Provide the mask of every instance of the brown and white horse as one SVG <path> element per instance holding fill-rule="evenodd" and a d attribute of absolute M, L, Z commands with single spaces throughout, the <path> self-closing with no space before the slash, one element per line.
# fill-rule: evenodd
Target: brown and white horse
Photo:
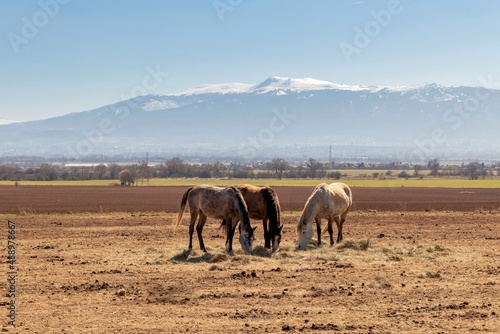
<path fill-rule="evenodd" d="M 234 187 L 219 187 L 208 185 L 199 185 L 187 189 L 182 198 L 179 213 L 174 228 L 176 230 L 180 223 L 187 203 L 189 206 L 190 213 L 189 240 L 189 248 L 192 249 L 192 239 L 194 231 L 194 224 L 199 215 L 199 219 L 196 228 L 197 233 L 201 250 L 206 251 L 202 236 L 203 228 L 207 218 L 223 219 L 226 223 L 226 251 L 232 251 L 232 241 L 237 224 L 241 220 L 240 229 L 240 235 L 239 240 L 244 251 L 247 255 L 252 252 L 252 242 L 254 238 L 253 234 L 254 230 L 251 226 L 246 204 L 239 190 Z"/>
<path fill-rule="evenodd" d="M 344 183 L 334 183 L 330 184 L 322 183 L 316 187 L 306 203 L 302 214 L 298 222 L 297 228 L 298 238 L 298 248 L 305 248 L 312 238 L 313 232 L 312 225 L 315 221 L 317 226 L 318 246 L 321 245 L 321 219 L 325 218 L 328 222 L 328 230 L 330 237 L 330 245 L 334 245 L 332 224 L 335 220 L 338 229 L 337 242 L 342 242 L 342 232 L 343 224 L 352 205 L 352 193 L 350 188 Z"/>
<path fill-rule="evenodd" d="M 247 205 L 250 218 L 262 220 L 264 232 L 265 248 L 271 248 L 272 243 L 272 250 L 277 251 L 281 241 L 283 225 L 280 222 L 280 217 L 281 211 L 278 197 L 275 191 L 270 187 L 265 186 L 259 187 L 248 184 L 236 185 L 236 187 L 241 193 Z"/>

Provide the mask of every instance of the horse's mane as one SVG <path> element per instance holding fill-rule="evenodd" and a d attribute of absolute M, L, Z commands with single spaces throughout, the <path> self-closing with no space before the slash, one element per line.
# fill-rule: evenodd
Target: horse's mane
<path fill-rule="evenodd" d="M 274 235 L 279 233 L 280 221 L 280 206 L 275 192 L 272 188 L 264 187 L 261 192 L 266 203 L 267 214 L 270 221 L 270 228 Z"/>
<path fill-rule="evenodd" d="M 229 188 L 233 190 L 235 194 L 235 198 L 237 202 L 240 214 L 240 224 L 244 225 L 250 229 L 248 230 L 252 230 L 251 227 L 249 215 L 247 206 L 240 191 L 234 186 L 230 186 Z"/>
<path fill-rule="evenodd" d="M 321 184 L 317 186 L 316 187 L 311 195 L 308 199 L 305 205 L 301 216 L 298 223 L 298 228 L 300 228 L 305 219 L 311 216 L 316 215 L 316 212 L 313 212 L 316 210 L 318 202 L 318 195 L 320 190 L 324 188 L 324 184 Z"/>

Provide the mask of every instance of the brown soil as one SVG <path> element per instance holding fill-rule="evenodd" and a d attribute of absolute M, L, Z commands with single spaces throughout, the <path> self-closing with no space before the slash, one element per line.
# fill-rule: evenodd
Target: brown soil
<path fill-rule="evenodd" d="M 7 245 L 7 220 L 16 221 L 16 327 L 7 326 L 7 316 L 3 316 L 2 331 L 25 333 L 173 333 L 184 332 L 207 333 L 233 332 L 238 333 L 317 333 L 328 332 L 351 333 L 450 333 L 477 332 L 496 333 L 500 327 L 500 213 L 495 212 L 497 193 L 481 189 L 472 190 L 481 201 L 470 203 L 473 194 L 463 190 L 411 189 L 421 196 L 404 197 L 399 189 L 382 192 L 375 198 L 376 189 L 356 188 L 352 190 L 358 202 L 348 217 L 344 229 L 344 241 L 338 245 L 318 247 L 313 244 L 305 251 L 295 251 L 295 225 L 301 212 L 289 212 L 296 205 L 302 206 L 312 189 L 276 188 L 284 210 L 285 229 L 281 250 L 273 255 L 263 248 L 262 225 L 252 220 L 257 229 L 253 255 L 244 255 L 236 238 L 234 255 L 224 252 L 224 235 L 214 220 L 208 221 L 203 234 L 208 253 L 200 252 L 196 239 L 194 249 L 188 253 L 187 213 L 177 233 L 171 228 L 184 187 L 92 188 L 42 187 L 1 188 L 0 221 L 4 223 L 3 244 Z M 7 291 L 7 248 L 2 253 L 5 279 L 0 280 L 0 291 Z M 470 212 L 422 211 L 438 209 L 437 203 L 463 210 L 466 203 Z M 3 293 L 0 299 L 6 315 L 9 298 Z M 432 201 L 424 201 L 425 193 L 430 194 Z M 88 212 L 78 214 L 49 212 Z M 392 200 L 387 194 L 397 194 Z"/>
<path fill-rule="evenodd" d="M 188 187 L 127 187 L 105 186 L 99 187 L 73 186 L 22 186 L 16 187 L 0 187 L 0 213 L 61 213 L 96 212 L 177 212 L 183 194 Z M 500 189 L 411 188 L 407 187 L 386 188 L 352 187 L 354 201 L 353 210 L 404 211 L 446 210 L 453 211 L 494 210 L 500 208 Z M 274 187 L 279 196 L 283 211 L 300 211 L 313 190 L 313 187 Z"/>

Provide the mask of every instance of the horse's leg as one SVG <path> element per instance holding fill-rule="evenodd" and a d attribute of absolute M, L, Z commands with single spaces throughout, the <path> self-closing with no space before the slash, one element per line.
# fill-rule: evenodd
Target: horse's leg
<path fill-rule="evenodd" d="M 338 234 L 337 239 L 337 243 L 341 242 L 343 239 L 343 223 L 345 222 L 347 214 L 347 211 L 340 216 L 340 218 L 338 222 L 337 220 Z"/>
<path fill-rule="evenodd" d="M 198 212 L 196 211 L 191 211 L 190 214 L 191 217 L 189 229 L 189 249 L 192 249 L 192 239 L 194 231 L 194 227 L 196 220 L 198 216 Z"/>
<path fill-rule="evenodd" d="M 226 221 L 223 219 L 221 222 L 220 226 L 219 227 L 220 230 L 223 226 L 226 230 L 227 231 Z"/>
<path fill-rule="evenodd" d="M 225 220 L 227 227 L 226 249 L 228 252 L 232 252 L 232 243 L 235 231 L 235 226 L 233 226 L 233 222 L 232 218 L 229 218 Z"/>
<path fill-rule="evenodd" d="M 270 235 L 270 230 L 268 224 L 268 219 L 266 218 L 264 218 L 263 221 L 264 236 L 265 242 L 265 248 L 269 249 L 271 248 Z"/>
<path fill-rule="evenodd" d="M 330 238 L 330 244 L 331 246 L 334 245 L 333 234 L 333 222 L 330 218 L 328 221 L 328 231 Z"/>
<path fill-rule="evenodd" d="M 199 216 L 200 216 L 196 229 L 199 241 L 200 248 L 203 252 L 207 252 L 203 241 L 202 234 L 203 228 L 206 221 L 207 216 L 203 213 L 201 211 Z"/>
<path fill-rule="evenodd" d="M 225 244 L 226 250 L 227 250 L 229 246 L 229 242 L 231 234 L 232 233 L 234 234 L 234 231 L 232 232 L 231 219 L 229 218 L 225 218 L 223 221 L 223 222 L 225 225 L 226 239 Z"/>
<path fill-rule="evenodd" d="M 317 230 L 317 241 L 319 247 L 321 244 L 321 223 L 320 219 L 315 219 Z"/>
<path fill-rule="evenodd" d="M 226 219 L 223 219 L 222 222 L 221 226 L 224 226 L 225 227 L 225 231 L 226 237 L 225 243 L 226 249 L 228 244 L 229 227 L 228 227 Z"/>

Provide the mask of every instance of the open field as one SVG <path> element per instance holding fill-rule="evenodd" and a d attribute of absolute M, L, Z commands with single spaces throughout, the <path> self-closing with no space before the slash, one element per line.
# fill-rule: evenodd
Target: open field
<path fill-rule="evenodd" d="M 2 331 L 25 333 L 217 333 L 225 331 L 241 333 L 313 333 L 328 332 L 351 333 L 461 333 L 468 332 L 497 333 L 500 326 L 500 247 L 500 214 L 472 212 L 375 212 L 355 211 L 350 214 L 344 229 L 344 242 L 338 245 L 294 251 L 295 226 L 299 213 L 284 213 L 285 230 L 281 250 L 273 255 L 262 248 L 262 226 L 258 225 L 253 255 L 244 255 L 236 240 L 234 255 L 225 253 L 223 233 L 212 219 L 207 223 L 204 234 L 209 253 L 200 253 L 197 242 L 192 253 L 187 252 L 187 219 L 175 235 L 171 228 L 175 213 L 116 213 L 0 215 L 2 221 L 16 221 L 17 241 L 17 328 L 8 327 L 4 316 Z M 7 279 L 1 279 L 0 290 L 7 291 Z M 4 309 L 9 300 L 2 294 Z"/>
<path fill-rule="evenodd" d="M 223 331 L 242 333 L 288 332 L 293 333 L 457 333 L 470 332 L 497 333 L 500 326 L 500 236 L 499 189 L 420 188 L 396 187 L 385 188 L 353 187 L 354 205 L 344 227 L 344 242 L 334 246 L 314 247 L 315 239 L 308 250 L 295 251 L 295 227 L 301 209 L 314 187 L 274 186 L 280 198 L 285 226 L 281 250 L 273 255 L 263 248 L 262 225 L 252 220 L 257 229 L 253 255 L 244 255 L 235 237 L 234 254 L 224 252 L 224 235 L 217 222 L 209 218 L 203 234 L 209 253 L 200 252 L 196 239 L 193 251 L 187 252 L 189 213 L 175 235 L 171 229 L 185 187 L 33 186 L 0 186 L 0 220 L 5 224 L 1 237 L 7 243 L 7 220 L 16 222 L 16 328 L 7 325 L 7 306 L 10 300 L 3 292 L 0 301 L 4 310 L 2 331 L 17 333 L 219 333 Z M 3 247 L 4 279 L 0 280 L 0 290 L 7 291 L 7 249 Z"/>
<path fill-rule="evenodd" d="M 429 178 L 417 179 L 419 178 L 387 178 L 383 179 L 365 178 L 361 178 L 357 175 L 340 179 L 339 182 L 345 182 L 351 186 L 364 187 L 430 187 L 434 188 L 438 187 L 447 188 L 500 188 L 500 178 L 496 177 L 492 177 L 476 180 L 470 180 L 466 178 L 451 177 Z M 138 181 L 138 186 L 187 186 L 199 184 L 226 185 L 225 186 L 245 183 L 256 184 L 263 184 L 271 186 L 311 186 L 313 187 L 322 182 L 330 183 L 335 181 L 330 179 L 284 179 L 280 180 L 276 179 L 192 179 L 188 178 L 170 179 L 161 179 L 155 178 L 148 181 Z M 119 180 L 87 180 L 83 181 L 19 181 L 20 186 L 108 186 L 119 185 Z M 13 186 L 15 181 L 0 181 L 0 186 Z"/>
<path fill-rule="evenodd" d="M 64 187 L 50 186 L 22 186 L 17 187 L 9 186 L 0 187 L 0 213 L 27 214 L 94 212 L 177 212 L 183 194 L 188 186 L 152 187 L 120 187 L 98 186 L 68 186 Z M 475 188 L 443 188 L 393 187 L 381 188 L 353 186 L 354 205 L 352 210 L 366 211 L 371 210 L 404 212 L 409 211 L 441 210 L 458 211 L 487 211 L 500 209 L 500 189 L 489 188 L 485 189 Z M 282 209 L 286 211 L 298 211 L 303 209 L 304 204 L 314 188 L 313 186 L 276 186 L 275 189 L 280 199 Z"/>

